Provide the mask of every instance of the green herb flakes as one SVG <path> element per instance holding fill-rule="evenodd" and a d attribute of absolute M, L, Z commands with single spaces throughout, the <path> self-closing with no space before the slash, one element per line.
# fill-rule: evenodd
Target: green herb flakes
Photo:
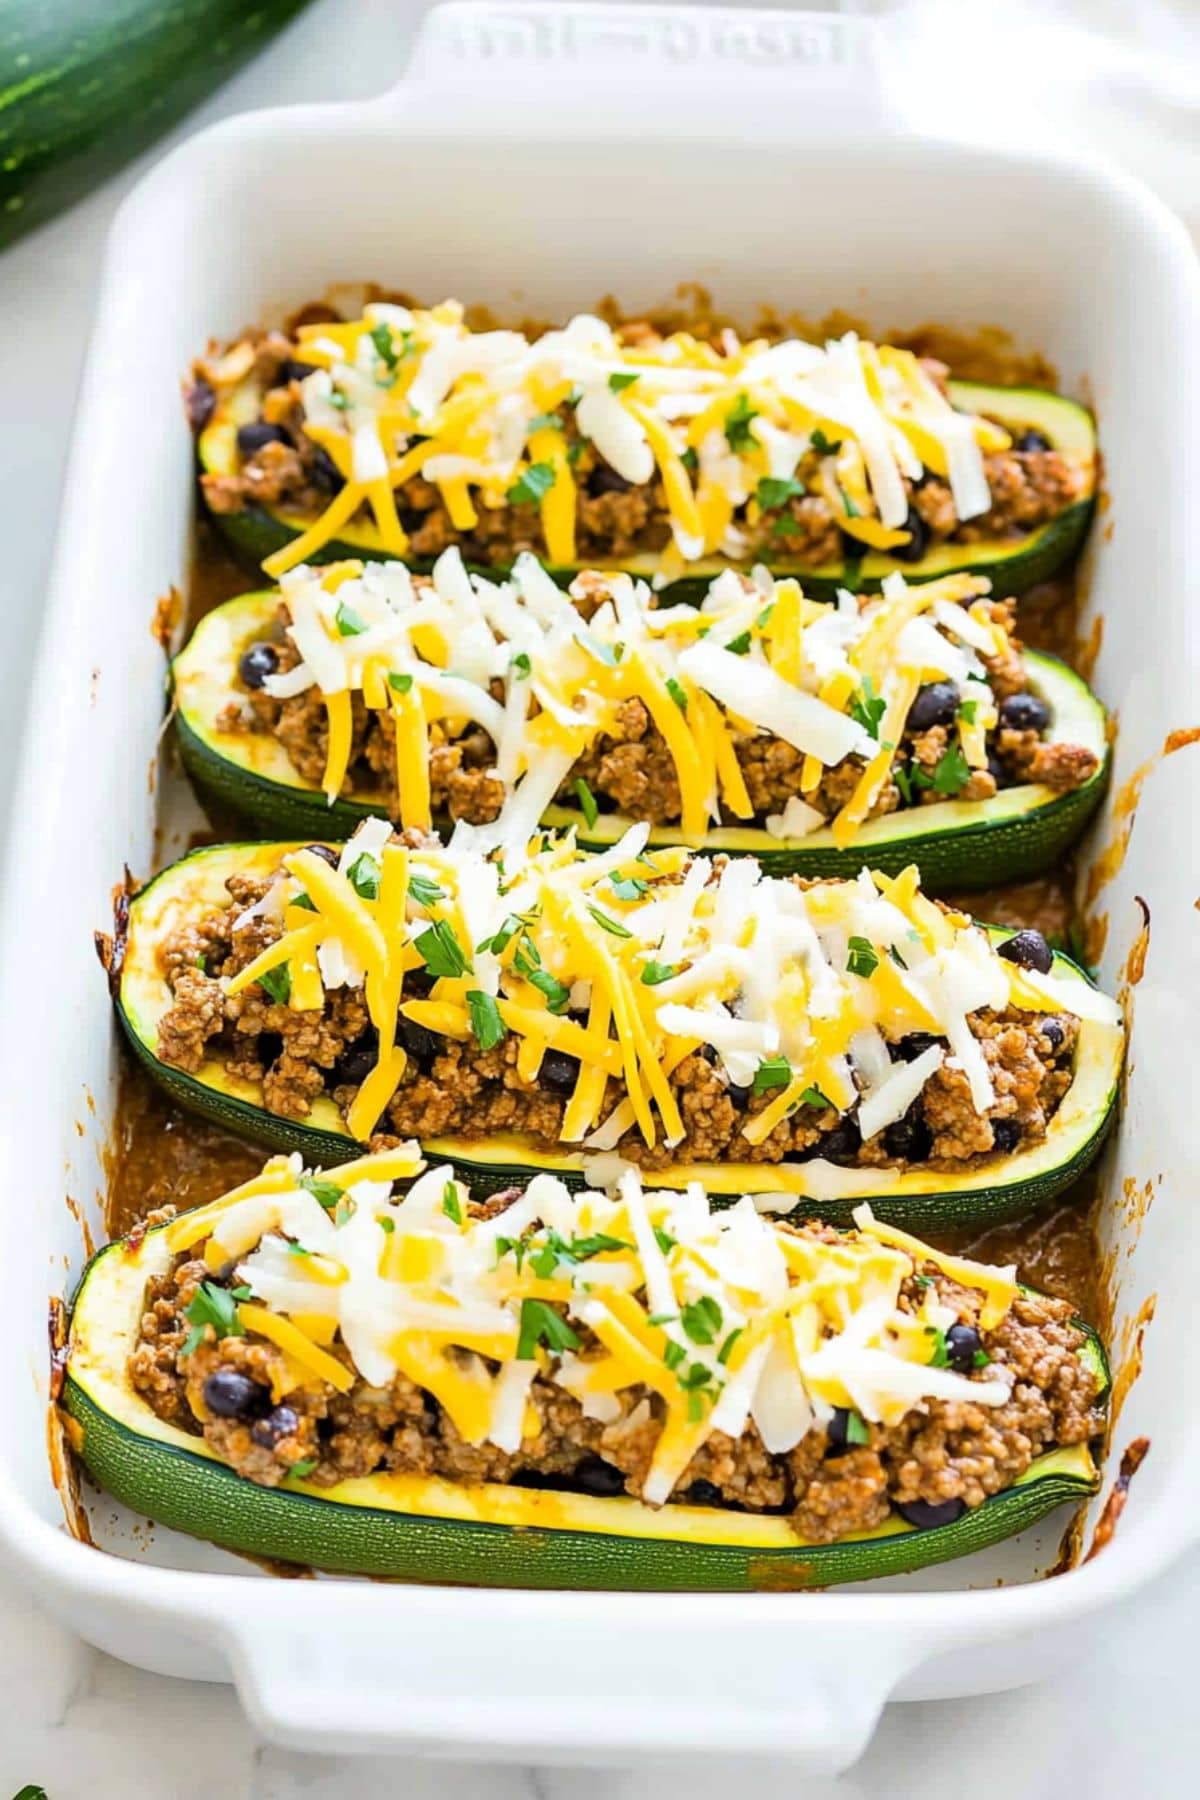
<path fill-rule="evenodd" d="M 507 490 L 506 498 L 510 504 L 538 504 L 555 484 L 555 471 L 550 463 L 536 462 L 529 465 L 520 478 Z"/>
<path fill-rule="evenodd" d="M 548 1303 L 532 1299 L 522 1300 L 517 1351 L 517 1361 L 533 1360 L 538 1345 L 542 1344 L 553 1353 L 578 1349 L 580 1342 L 578 1335 Z"/>
<path fill-rule="evenodd" d="M 849 939 L 848 950 L 847 971 L 865 979 L 869 978 L 879 966 L 879 956 L 866 938 L 852 935 Z"/>
<path fill-rule="evenodd" d="M 503 1041 L 507 1034 L 507 1028 L 500 1014 L 496 999 L 491 995 L 479 990 L 471 990 L 465 993 L 472 1031 L 483 1052 L 490 1050 Z"/>

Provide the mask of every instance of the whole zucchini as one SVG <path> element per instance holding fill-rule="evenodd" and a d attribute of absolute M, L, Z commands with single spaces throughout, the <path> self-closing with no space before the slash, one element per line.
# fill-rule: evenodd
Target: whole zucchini
<path fill-rule="evenodd" d="M 836 1223 L 847 1223 L 854 1205 L 866 1198 L 880 1217 L 912 1229 L 929 1231 L 1019 1217 L 1063 1190 L 1093 1162 L 1114 1116 L 1123 1049 L 1122 1030 L 1084 1018 L 1075 1045 L 1072 1083 L 1039 1141 L 955 1175 L 923 1167 L 870 1170 L 875 1179 L 842 1198 L 818 1190 L 804 1161 L 683 1164 L 645 1171 L 646 1187 L 677 1187 L 699 1180 L 710 1194 L 774 1193 L 781 1212 L 818 1213 Z M 128 902 L 121 902 L 109 973 L 119 1021 L 134 1052 L 156 1082 L 182 1105 L 250 1139 L 281 1150 L 300 1152 L 308 1162 L 328 1165 L 344 1159 L 352 1140 L 342 1114 L 328 1094 L 319 1095 L 302 1121 L 281 1117 L 263 1108 L 261 1085 L 230 1074 L 222 1062 L 210 1056 L 194 1076 L 161 1060 L 156 1052 L 160 1022 L 173 1003 L 159 960 L 158 949 L 183 912 L 227 903 L 226 879 L 232 875 L 261 876 L 274 871 L 290 844 L 236 844 L 198 850 L 162 872 Z M 425 1155 L 452 1163 L 477 1192 L 505 1189 L 536 1171 L 553 1172 L 572 1186 L 584 1185 L 597 1159 L 576 1148 L 551 1151 L 510 1136 L 492 1135 L 475 1139 L 434 1138 L 422 1145 Z M 1089 979 L 1069 958 L 1056 955 L 1054 974 L 1087 987 Z M 990 937 L 1002 941 L 1013 933 L 987 926 Z"/>
<path fill-rule="evenodd" d="M 0 0 L 0 248 L 54 216 L 173 126 L 262 47 L 305 4 L 305 0 L 186 0 L 36 0 Z"/>

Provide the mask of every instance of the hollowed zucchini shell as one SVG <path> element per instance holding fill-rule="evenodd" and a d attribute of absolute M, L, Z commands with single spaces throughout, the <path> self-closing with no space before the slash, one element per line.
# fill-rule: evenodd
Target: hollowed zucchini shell
<path fill-rule="evenodd" d="M 644 1173 L 646 1187 L 680 1186 L 697 1179 L 714 1195 L 779 1194 L 781 1210 L 848 1224 L 853 1206 L 867 1199 L 879 1216 L 918 1231 L 981 1225 L 1021 1216 L 1058 1193 L 1088 1167 L 1098 1152 L 1113 1115 L 1123 1051 L 1122 1029 L 1083 1020 L 1076 1045 L 1073 1080 L 1041 1142 L 953 1177 L 918 1166 L 902 1173 L 888 1170 L 845 1171 L 844 1191 L 830 1196 L 823 1181 L 816 1190 L 809 1165 L 800 1162 L 683 1164 Z M 118 1017 L 137 1056 L 157 1083 L 181 1104 L 256 1142 L 286 1151 L 299 1150 L 310 1164 L 332 1164 L 345 1160 L 351 1141 L 340 1112 L 328 1095 L 319 1097 L 303 1122 L 279 1118 L 261 1107 L 261 1086 L 234 1076 L 212 1058 L 194 1076 L 163 1063 L 155 1054 L 159 1022 L 173 1001 L 158 961 L 158 947 L 185 907 L 201 909 L 227 901 L 225 878 L 235 872 L 261 876 L 273 870 L 291 845 L 277 843 L 205 847 L 168 868 L 131 900 L 120 926 L 114 992 Z M 541 1169 L 559 1175 L 571 1186 L 585 1185 L 590 1158 L 578 1151 L 545 1152 L 515 1138 L 494 1137 L 484 1140 L 432 1139 L 422 1147 L 430 1158 L 449 1161 L 480 1194 L 505 1188 Z M 1088 978 L 1069 958 L 1057 956 L 1056 973 L 1081 982 Z M 986 928 L 998 940 L 1012 934 L 998 927 Z"/>
<path fill-rule="evenodd" d="M 1053 447 L 1084 460 L 1089 470 L 1088 494 L 1047 523 L 1022 536 L 965 543 L 941 542 L 917 562 L 904 563 L 884 553 L 869 551 L 860 562 L 812 566 L 781 556 L 769 564 L 775 577 L 798 575 L 811 598 L 830 598 L 849 580 L 866 592 L 876 591 L 887 574 L 898 571 L 913 582 L 959 572 L 988 575 L 998 596 L 1020 593 L 1054 573 L 1076 551 L 1087 529 L 1094 503 L 1096 444 L 1094 419 L 1087 409 L 1062 396 L 1037 388 L 1005 388 L 953 380 L 949 385 L 950 397 L 958 408 L 988 416 L 1015 432 L 1037 429 Z M 313 518 L 252 506 L 234 513 L 213 513 L 213 521 L 240 559 L 253 571 L 312 524 Z M 238 426 L 258 417 L 259 394 L 249 382 L 225 396 L 197 443 L 201 472 L 229 476 L 240 468 L 236 439 Z M 373 520 L 349 525 L 309 560 L 323 562 L 356 556 L 377 557 L 386 555 Z M 727 561 L 715 558 L 690 565 L 687 574 L 663 590 L 671 600 L 698 600 Z M 658 557 L 650 553 L 610 563 L 590 559 L 586 567 L 619 569 L 649 578 L 657 572 Z M 584 564 L 549 569 L 554 578 L 568 583 Z M 414 568 L 428 568 L 432 562 L 416 562 Z"/>
<path fill-rule="evenodd" d="M 1098 1476 L 1087 1445 L 1060 1449 L 1039 1457 L 1017 1484 L 950 1524 L 919 1531 L 895 1515 L 872 1531 L 829 1545 L 807 1545 L 784 1518 L 672 1503 L 655 1510 L 631 1498 L 599 1498 L 543 1489 L 484 1484 L 470 1488 L 438 1478 L 379 1473 L 320 1490 L 290 1476 L 278 1489 L 259 1488 L 217 1460 L 202 1441 L 159 1419 L 131 1385 L 126 1366 L 138 1334 L 146 1278 L 167 1269 L 170 1255 L 161 1228 L 133 1243 L 115 1241 L 91 1260 L 75 1296 L 63 1404 L 76 1423 L 75 1447 L 97 1484 L 142 1516 L 231 1550 L 347 1573 L 492 1586 L 618 1590 L 785 1591 L 900 1573 L 966 1555 L 1020 1532 L 1062 1504 L 1077 1504 L 1096 1490 Z M 1108 1375 L 1102 1347 L 1089 1331 L 1085 1354 L 1107 1387 Z"/>
<path fill-rule="evenodd" d="M 1098 756 L 1098 771 L 1088 782 L 1066 794 L 1031 783 L 1004 789 L 982 803 L 948 800 L 898 811 L 864 823 L 849 846 L 839 850 L 827 826 L 802 839 L 781 840 L 757 826 L 726 826 L 693 840 L 671 825 L 653 827 L 650 846 L 684 843 L 707 852 L 754 855 L 768 873 L 852 877 L 864 864 L 892 875 L 916 860 L 928 888 L 970 888 L 1031 877 L 1054 864 L 1079 836 L 1102 796 L 1109 766 L 1105 710 L 1080 677 L 1055 658 L 1026 651 L 1030 686 L 1051 709 L 1050 740 L 1080 744 Z M 364 818 L 388 812 L 387 795 L 381 788 L 328 805 L 321 790 L 298 774 L 281 742 L 267 732 L 222 730 L 219 720 L 232 698 L 241 651 L 270 631 L 278 602 L 273 591 L 238 596 L 206 615 L 172 665 L 176 726 L 184 765 L 203 794 L 271 833 L 348 838 Z M 596 849 L 613 845 L 633 821 L 618 813 L 600 813 L 591 826 L 576 807 L 551 806 L 543 822 L 558 829 L 575 826 L 580 847 Z"/>

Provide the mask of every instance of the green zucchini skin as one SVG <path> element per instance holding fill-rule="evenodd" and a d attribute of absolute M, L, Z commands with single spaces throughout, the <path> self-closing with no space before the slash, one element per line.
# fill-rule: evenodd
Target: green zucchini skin
<path fill-rule="evenodd" d="M 944 546 L 919 561 L 906 563 L 880 552 L 867 552 L 856 569 L 844 563 L 813 568 L 782 557 L 769 566 L 774 577 L 796 576 L 813 599 L 835 599 L 839 588 L 849 585 L 856 591 L 877 592 L 886 576 L 899 571 L 910 583 L 958 572 L 989 576 L 995 597 L 1018 595 L 1055 573 L 1077 552 L 1088 530 L 1094 508 L 1094 493 L 1072 505 L 1057 517 L 1024 536 L 1009 540 Z M 997 388 L 983 384 L 951 381 L 950 394 L 959 406 L 999 419 L 1002 424 L 1032 425 L 1043 431 L 1053 447 L 1095 454 L 1095 427 L 1091 415 L 1077 403 L 1043 389 Z M 299 529 L 280 514 L 254 506 L 237 513 L 212 514 L 213 522 L 243 565 L 257 574 L 265 560 L 299 536 Z M 718 558 L 693 567 L 661 590 L 666 600 L 699 604 L 712 580 L 728 565 Z M 380 553 L 343 539 L 332 540 L 308 560 L 320 563 Z M 657 562 L 652 556 L 610 563 L 595 559 L 586 566 L 652 576 Z M 556 581 L 568 585 L 583 565 L 547 569 Z M 203 435 L 197 447 L 201 473 L 210 467 Z M 415 572 L 428 572 L 433 560 L 406 559 Z M 499 565 L 477 571 L 495 576 Z"/>
<path fill-rule="evenodd" d="M 1040 1144 L 958 1179 L 931 1170 L 904 1189 L 818 1200 L 781 1191 L 778 1211 L 849 1225 L 854 1206 L 867 1199 L 878 1217 L 919 1233 L 964 1226 L 977 1228 L 1024 1216 L 1065 1189 L 1094 1162 L 1115 1116 L 1122 1044 L 1084 1024 L 1077 1053 L 1075 1102 L 1070 1120 Z M 153 1081 L 183 1107 L 263 1146 L 286 1152 L 299 1151 L 309 1165 L 330 1166 L 345 1160 L 353 1144 L 337 1109 L 323 1097 L 316 1122 L 293 1121 L 273 1115 L 249 1098 L 230 1091 L 219 1071 L 196 1077 L 161 1061 L 153 1050 L 164 998 L 150 993 L 141 971 L 152 958 L 152 937 L 141 930 L 141 913 L 162 882 L 167 897 L 209 864 L 214 872 L 275 861 L 286 846 L 234 845 L 198 851 L 167 869 L 129 902 L 114 993 L 117 1018 L 133 1052 Z M 482 1195 L 523 1182 L 540 1169 L 556 1174 L 571 1188 L 587 1184 L 587 1163 L 578 1155 L 545 1153 L 513 1141 L 440 1139 L 422 1146 L 430 1160 L 452 1163 L 457 1173 Z M 712 1194 L 776 1190 L 775 1164 L 694 1164 L 681 1171 L 647 1171 L 643 1178 L 649 1187 L 700 1179 Z M 1056 972 L 1085 982 L 1087 978 L 1069 958 L 1056 955 Z M 1013 935 L 1007 929 L 986 927 L 998 940 Z"/>
<path fill-rule="evenodd" d="M 1100 759 L 1096 774 L 1084 785 L 1063 795 L 1035 786 L 1001 791 L 992 801 L 950 803 L 904 810 L 867 823 L 845 849 L 834 845 L 828 829 L 783 847 L 762 828 L 730 827 L 711 832 L 697 847 L 710 853 L 753 854 L 769 874 L 852 878 L 864 864 L 891 875 L 916 862 L 929 889 L 964 890 L 1033 877 L 1053 865 L 1079 837 L 1102 797 L 1109 773 L 1106 711 L 1080 678 L 1054 657 L 1025 652 L 1032 687 L 1052 704 L 1052 736 L 1086 744 Z M 194 683 L 201 672 L 225 693 L 225 653 L 208 652 L 209 637 L 219 631 L 225 642 L 242 642 L 240 634 L 261 613 L 264 629 L 274 613 L 274 594 L 239 596 L 202 621 L 188 646 L 174 659 L 175 724 L 182 762 L 201 794 L 221 809 L 230 809 L 270 836 L 348 838 L 365 817 L 387 813 L 386 795 L 327 803 L 323 794 L 294 774 L 286 781 L 249 765 L 254 736 L 218 743 L 214 718 L 194 698 Z M 574 826 L 581 848 L 608 848 L 631 821 L 604 814 L 593 828 L 576 808 L 556 806 L 547 811 L 544 822 L 562 830 Z M 650 847 L 683 842 L 677 827 L 653 827 Z"/>
<path fill-rule="evenodd" d="M 550 1524 L 519 1527 L 346 1503 L 286 1482 L 275 1490 L 257 1486 L 214 1459 L 157 1436 L 158 1423 L 142 1402 L 133 1409 L 146 1417 L 141 1430 L 89 1388 L 87 1374 L 76 1378 L 69 1357 L 62 1404 L 78 1428 L 77 1452 L 99 1487 L 155 1522 L 239 1552 L 341 1573 L 496 1587 L 625 1591 L 787 1592 L 903 1573 L 971 1554 L 1024 1530 L 1061 1505 L 1078 1504 L 1096 1490 L 1099 1476 L 1083 1445 L 1038 1458 L 1021 1481 L 950 1524 L 920 1531 L 893 1517 L 882 1534 L 826 1545 L 773 1546 L 698 1542 L 686 1536 L 686 1509 L 674 1507 L 681 1536 L 652 1537 Z M 104 1278 L 106 1259 L 125 1252 L 120 1241 L 99 1252 L 86 1267 L 75 1297 L 73 1333 L 90 1280 Z M 1100 1339 L 1080 1320 L 1089 1339 L 1084 1351 L 1108 1389 L 1108 1365 Z M 626 1501 L 600 1502 L 612 1523 L 638 1511 Z"/>
<path fill-rule="evenodd" d="M 0 249 L 51 218 L 172 127 L 270 40 L 307 2 L 302 0 L 175 0 L 0 0 Z"/>

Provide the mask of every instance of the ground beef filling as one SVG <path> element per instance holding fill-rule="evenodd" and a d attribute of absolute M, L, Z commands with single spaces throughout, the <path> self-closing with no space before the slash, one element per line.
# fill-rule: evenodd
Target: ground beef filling
<path fill-rule="evenodd" d="M 1089 781 L 1099 767 L 1096 755 L 1082 746 L 1044 741 L 1051 715 L 1042 701 L 1027 691 L 1011 600 L 989 603 L 990 615 L 1011 634 L 1009 655 L 987 660 L 989 681 L 1001 712 L 988 739 L 988 768 L 968 771 L 944 760 L 956 739 L 957 692 L 946 684 L 931 684 L 918 693 L 896 753 L 897 775 L 882 785 L 869 817 L 944 800 L 985 801 L 1003 787 L 1033 782 L 1067 793 Z M 600 807 L 661 826 L 680 822 L 682 803 L 674 758 L 642 701 L 634 697 L 621 704 L 612 730 L 599 736 L 573 767 L 558 796 L 564 804 L 578 806 L 577 779 L 584 779 Z M 854 755 L 825 770 L 815 790 L 801 794 L 803 754 L 777 736 L 733 734 L 733 745 L 757 822 L 783 812 L 790 798 L 801 797 L 829 821 L 853 795 L 866 764 Z M 430 727 L 429 773 L 431 805 L 435 815 L 489 824 L 502 808 L 506 792 L 495 772 L 495 745 L 478 724 L 452 739 L 438 721 Z M 238 676 L 237 693 L 217 721 L 223 730 L 269 732 L 282 744 L 299 776 L 318 787 L 324 778 L 328 741 L 327 710 L 317 687 L 281 701 Z M 354 693 L 351 755 L 344 790 L 349 795 L 385 795 L 393 816 L 399 814 L 393 722 L 388 712 L 367 710 L 360 693 Z M 280 673 L 294 668 L 300 657 L 283 631 L 287 615 L 281 614 L 275 635 L 252 647 L 256 654 L 241 664 L 258 681 L 265 648 Z M 736 825 L 736 816 L 722 808 L 722 823 Z"/>
<path fill-rule="evenodd" d="M 549 1379 L 535 1379 L 530 1396 L 541 1426 L 515 1453 L 465 1443 L 435 1399 L 400 1374 L 381 1389 L 357 1379 L 346 1395 L 321 1382 L 290 1388 L 284 1357 L 272 1343 L 252 1335 L 214 1340 L 212 1327 L 190 1355 L 183 1352 L 190 1328 L 185 1312 L 200 1282 L 213 1277 L 196 1250 L 147 1286 L 139 1339 L 128 1364 L 133 1385 L 161 1419 L 198 1435 L 243 1477 L 273 1487 L 298 1464 L 309 1481 L 322 1486 L 380 1471 L 440 1476 L 456 1481 L 561 1485 L 590 1494 L 640 1493 L 664 1421 L 661 1398 L 642 1388 L 622 1392 L 620 1417 L 607 1424 L 584 1416 L 578 1402 Z M 1086 1338 L 1064 1301 L 1023 1293 L 996 1330 L 978 1335 L 985 1355 L 1014 1374 L 1011 1398 L 999 1407 L 929 1400 L 892 1427 L 867 1426 L 868 1443 L 850 1446 L 846 1439 L 847 1414 L 839 1413 L 785 1455 L 768 1454 L 752 1424 L 738 1440 L 714 1432 L 689 1464 L 671 1496 L 675 1501 L 789 1515 L 803 1538 L 824 1543 L 879 1524 L 892 1509 L 942 1507 L 938 1520 L 918 1510 L 913 1523 L 944 1522 L 1013 1484 L 1044 1450 L 1088 1441 L 1101 1429 L 1097 1377 L 1077 1354 Z M 927 1265 L 924 1272 L 964 1325 L 978 1332 L 979 1298 Z M 923 1295 L 915 1279 L 902 1289 L 901 1306 L 916 1311 Z M 339 1340 L 332 1353 L 353 1367 Z"/>
<path fill-rule="evenodd" d="M 327 454 L 307 437 L 299 381 L 307 371 L 297 345 L 278 333 L 250 333 L 257 346 L 253 378 L 261 390 L 260 418 L 239 432 L 240 465 L 235 474 L 202 474 L 203 495 L 212 513 L 229 515 L 254 506 L 280 508 L 306 518 L 322 513 L 343 483 Z M 917 562 L 934 543 L 1020 538 L 1089 496 L 1089 473 L 1034 432 L 1025 434 L 1009 449 L 983 458 L 993 504 L 987 513 L 960 524 L 948 482 L 928 473 L 916 483 L 903 478 L 909 501 L 910 542 L 899 554 Z M 580 562 L 613 561 L 665 549 L 672 535 L 662 481 L 633 486 L 623 479 L 578 434 L 573 410 L 560 414 L 577 482 L 577 549 Z M 547 554 L 539 511 L 533 504 L 480 508 L 477 526 L 467 533 L 454 527 L 437 487 L 417 475 L 397 489 L 397 508 L 415 558 L 432 558 L 456 544 L 470 561 L 507 564 L 522 550 Z M 865 548 L 841 530 L 834 510 L 818 489 L 822 453 L 809 451 L 795 472 L 805 492 L 765 511 L 753 524 L 741 508 L 733 521 L 746 541 L 745 561 L 787 559 L 815 568 L 860 559 Z M 197 431 L 211 418 L 216 398 L 200 362 L 187 396 L 188 417 Z M 926 364 L 941 383 L 947 372 L 942 364 Z"/>
<path fill-rule="evenodd" d="M 1079 1022 L 1073 1015 L 1030 1014 L 1011 1008 L 973 1014 L 969 1023 L 987 1062 L 996 1099 L 986 1113 L 976 1112 L 965 1075 L 946 1063 L 934 1073 L 905 1116 L 863 1143 L 854 1113 L 803 1105 L 755 1146 L 742 1135 L 743 1124 L 775 1097 L 733 1087 L 702 1050 L 687 1057 L 669 1077 L 685 1127 L 684 1140 L 671 1148 L 646 1145 L 636 1127 L 620 1138 L 619 1153 L 649 1169 L 684 1161 L 777 1162 L 822 1157 L 846 1166 L 903 1168 L 923 1163 L 935 1170 L 960 1171 L 968 1159 L 1009 1153 L 1040 1140 L 1069 1085 Z M 257 917 L 235 932 L 234 919 L 265 892 L 266 881 L 233 875 L 227 882 L 233 905 L 213 907 L 169 934 L 159 958 L 174 1001 L 159 1023 L 157 1053 L 162 1061 L 193 1074 L 213 1055 L 244 1081 L 261 1082 L 265 1109 L 284 1118 L 305 1119 L 316 1097 L 328 1094 L 345 1114 L 375 1061 L 376 1039 L 360 989 L 333 989 L 320 1012 L 303 1012 L 275 1002 L 256 983 L 230 998 L 219 981 L 236 973 L 280 934 L 279 924 Z M 518 1038 L 511 1034 L 491 1050 L 446 1038 L 402 1018 L 398 1029 L 408 1063 L 373 1141 L 377 1146 L 412 1137 L 422 1140 L 447 1135 L 473 1140 L 500 1135 L 524 1136 L 547 1150 L 559 1148 L 564 1113 L 580 1068 L 575 1059 L 549 1048 L 534 1082 L 517 1070 Z M 914 1032 L 889 1046 L 893 1060 L 912 1060 L 937 1040 Z M 608 1078 L 601 1120 L 626 1096 L 623 1082 Z M 422 971 L 407 976 L 404 994 L 411 999 L 429 987 Z"/>

